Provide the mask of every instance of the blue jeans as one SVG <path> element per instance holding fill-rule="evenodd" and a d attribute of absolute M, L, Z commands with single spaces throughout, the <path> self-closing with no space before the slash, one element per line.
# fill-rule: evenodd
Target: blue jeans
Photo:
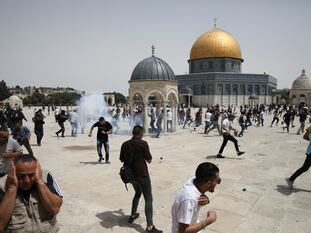
<path fill-rule="evenodd" d="M 99 158 L 100 158 L 104 157 L 102 155 L 102 145 L 104 145 L 105 152 L 105 156 L 106 162 L 109 161 L 109 142 L 107 141 L 101 140 L 97 140 L 97 150 Z"/>
<path fill-rule="evenodd" d="M 76 136 L 77 136 L 78 127 L 78 123 L 76 122 L 71 122 L 71 136 L 75 137 Z"/>
<path fill-rule="evenodd" d="M 242 123 L 241 125 L 240 123 L 241 130 L 238 136 L 243 136 L 244 131 L 245 129 L 246 128 L 244 123 Z"/>
<path fill-rule="evenodd" d="M 152 201 L 153 201 L 151 185 L 150 176 L 145 176 L 147 177 L 137 177 L 132 183 L 135 193 L 134 197 L 132 201 L 132 206 L 131 215 L 134 215 L 137 211 L 139 200 L 141 196 L 141 194 L 143 194 L 145 201 L 145 213 L 147 222 L 147 226 L 149 226 L 153 225 L 153 206 Z"/>

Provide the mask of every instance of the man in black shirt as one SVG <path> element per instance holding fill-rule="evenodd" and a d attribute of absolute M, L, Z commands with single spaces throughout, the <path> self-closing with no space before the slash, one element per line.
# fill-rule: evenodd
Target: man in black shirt
<path fill-rule="evenodd" d="M 99 158 L 98 162 L 100 162 L 101 164 L 102 158 L 102 145 L 104 145 L 105 153 L 106 164 L 110 164 L 109 157 L 109 148 L 108 135 L 112 133 L 112 126 L 107 120 L 106 122 L 104 117 L 100 117 L 98 122 L 95 123 L 91 128 L 88 136 L 91 137 L 92 137 L 92 132 L 94 128 L 94 127 L 98 127 L 97 136 L 97 150 Z"/>
<path fill-rule="evenodd" d="M 56 134 L 58 137 L 60 132 L 61 133 L 61 137 L 66 137 L 64 136 L 65 130 L 64 123 L 67 119 L 68 120 L 69 117 L 66 115 L 65 110 L 61 110 L 61 113 L 59 115 L 58 114 L 56 118 L 58 123 L 61 128 L 60 130 L 56 132 Z"/>
<path fill-rule="evenodd" d="M 162 233 L 162 231 L 156 229 L 153 223 L 153 207 L 152 200 L 151 183 L 149 175 L 148 168 L 146 162 L 151 163 L 152 159 L 147 142 L 142 139 L 144 130 L 142 126 L 136 125 L 133 129 L 133 138 L 127 141 L 122 144 L 120 155 L 120 161 L 124 163 L 124 166 L 128 166 L 132 168 L 134 175 L 134 181 L 131 182 L 135 191 L 135 195 L 132 202 L 132 208 L 131 215 L 129 218 L 129 223 L 133 223 L 135 219 L 139 217 L 139 213 L 137 213 L 137 208 L 142 192 L 145 200 L 145 213 L 147 221 L 147 227 L 146 232 L 153 233 Z"/>
<path fill-rule="evenodd" d="M 283 131 L 286 127 L 287 130 L 287 133 L 289 133 L 289 128 L 291 117 L 291 112 L 288 110 L 283 116 L 283 122 L 287 125 L 285 126 L 287 127 L 283 126 Z"/>

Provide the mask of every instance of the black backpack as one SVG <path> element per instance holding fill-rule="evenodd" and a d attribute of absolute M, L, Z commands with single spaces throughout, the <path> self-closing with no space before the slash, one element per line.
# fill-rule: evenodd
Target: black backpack
<path fill-rule="evenodd" d="M 133 158 L 134 154 L 132 148 L 129 156 L 128 164 L 127 165 L 123 165 L 120 169 L 120 170 L 119 174 L 121 179 L 125 185 L 127 191 L 128 191 L 127 184 L 132 182 L 135 178 L 133 170 L 131 166 L 133 161 Z"/>

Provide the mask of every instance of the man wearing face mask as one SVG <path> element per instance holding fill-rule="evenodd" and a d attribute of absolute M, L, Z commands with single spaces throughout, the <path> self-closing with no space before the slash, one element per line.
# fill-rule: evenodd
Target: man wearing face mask
<path fill-rule="evenodd" d="M 171 209 L 172 219 L 172 233 L 195 233 L 199 232 L 209 225 L 216 221 L 217 217 L 215 211 L 208 211 L 205 219 L 199 221 L 198 217 L 200 209 L 200 207 L 209 203 L 209 198 L 204 194 L 207 192 L 214 192 L 215 187 L 220 184 L 221 180 L 219 176 L 219 170 L 217 166 L 209 162 L 205 162 L 200 164 L 196 169 L 195 176 L 186 182 L 181 190 L 176 197 Z"/>
<path fill-rule="evenodd" d="M 62 195 L 54 178 L 51 172 L 42 170 L 40 164 L 33 155 L 24 154 L 15 158 L 11 165 L 7 176 L 0 179 L 0 232 L 12 232 L 16 233 L 31 232 L 36 232 L 55 233 L 59 231 L 56 220 L 56 216 L 59 212 L 62 204 Z"/>
<path fill-rule="evenodd" d="M 9 167 L 11 161 L 16 157 L 22 154 L 22 149 L 18 142 L 9 136 L 9 134 L 8 129 L 0 125 L 0 177 L 2 177 L 7 174 Z"/>

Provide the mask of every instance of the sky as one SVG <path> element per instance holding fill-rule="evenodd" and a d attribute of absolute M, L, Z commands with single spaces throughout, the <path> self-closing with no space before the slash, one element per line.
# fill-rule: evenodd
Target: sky
<path fill-rule="evenodd" d="M 212 0 L 111 0 L 0 0 L 0 80 L 5 80 L 8 86 L 31 86 L 70 87 L 90 93 L 95 91 L 108 92 L 116 91 L 128 95 L 128 84 L 133 70 L 138 63 L 151 55 L 151 46 L 155 45 L 155 55 L 168 63 L 176 75 L 188 73 L 188 61 L 192 45 L 200 35 L 213 28 L 214 18 L 217 18 L 217 26 L 233 35 L 240 44 L 243 60 L 242 73 L 267 73 L 278 79 L 278 88 L 290 88 L 294 79 L 300 76 L 302 69 L 306 69 L 306 74 L 311 78 L 311 0 L 305 0 Z"/>

